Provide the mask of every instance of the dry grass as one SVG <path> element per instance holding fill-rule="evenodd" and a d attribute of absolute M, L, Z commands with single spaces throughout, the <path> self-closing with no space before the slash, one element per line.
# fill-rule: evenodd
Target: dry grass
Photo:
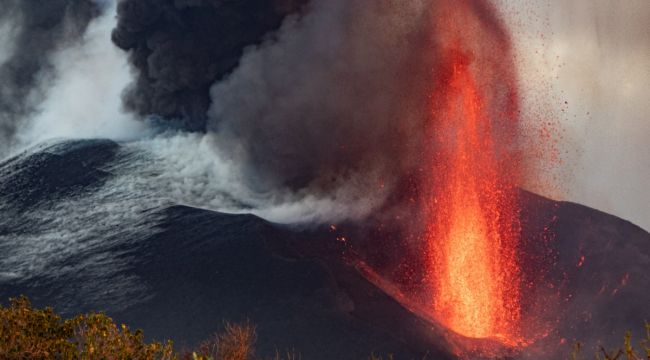
<path fill-rule="evenodd" d="M 213 338 L 202 343 L 197 351 L 190 353 L 184 355 L 184 359 L 191 360 L 256 360 L 265 359 L 259 356 L 255 353 L 255 345 L 257 338 L 256 330 L 254 325 L 247 321 L 241 324 L 225 323 L 224 330 L 220 333 L 214 335 Z M 301 360 L 300 354 L 292 350 L 281 353 L 277 350 L 275 356 L 266 359 L 273 360 Z"/>
<path fill-rule="evenodd" d="M 595 355 L 597 360 L 650 360 L 650 323 L 646 322 L 645 327 L 646 331 L 645 338 L 638 342 L 638 347 L 634 345 L 633 337 L 631 332 L 627 332 L 623 341 L 623 346 L 613 350 L 608 350 L 603 347 L 601 347 L 599 352 Z M 581 343 L 576 343 L 573 351 L 571 355 L 571 360 L 581 360 L 585 359 L 582 353 L 583 351 Z"/>
<path fill-rule="evenodd" d="M 199 350 L 192 354 L 192 358 L 198 360 L 253 360 L 255 357 L 255 343 L 257 339 L 255 327 L 248 322 L 241 324 L 226 323 L 222 332 L 218 334 L 215 334 L 213 338 L 204 342 L 199 346 Z"/>

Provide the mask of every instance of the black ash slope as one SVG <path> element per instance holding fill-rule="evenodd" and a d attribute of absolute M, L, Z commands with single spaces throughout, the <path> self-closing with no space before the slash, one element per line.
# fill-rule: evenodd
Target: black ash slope
<path fill-rule="evenodd" d="M 122 146 L 105 139 L 44 144 L 0 164 L 0 298 L 26 294 L 39 306 L 51 306 L 67 315 L 90 311 L 105 311 L 115 319 L 143 329 L 148 336 L 159 340 L 170 338 L 182 346 L 196 344 L 221 328 L 224 322 L 249 320 L 258 326 L 260 353 L 265 354 L 294 347 L 307 359 L 364 359 L 371 353 L 395 354 L 397 358 L 449 358 L 440 348 L 441 340 L 431 332 L 428 324 L 405 309 L 340 259 L 340 246 L 328 230 L 295 231 L 249 215 L 232 215 L 154 201 L 123 180 L 129 176 L 115 169 L 127 166 L 141 154 L 125 152 Z M 524 310 L 552 320 L 554 330 L 530 350 L 537 359 L 565 355 L 573 339 L 584 340 L 588 347 L 595 347 L 598 341 L 618 343 L 627 329 L 639 329 L 650 315 L 648 289 L 650 285 L 650 234 L 626 221 L 580 205 L 555 201 L 524 193 L 523 235 L 526 272 L 532 274 L 531 283 L 554 285 L 531 287 Z M 404 254 L 402 249 L 385 239 L 354 239 L 357 249 L 376 249 L 379 272 Z M 373 254 L 364 254 L 373 264 Z M 543 266 L 545 272 L 531 271 Z"/>
<path fill-rule="evenodd" d="M 109 141 L 79 141 L 43 146 L 40 150 L 14 158 L 0 165 L 0 201 L 3 205 L 0 223 L 0 261 L 3 271 L 0 275 L 0 295 L 4 298 L 26 293 L 38 306 L 51 306 L 67 315 L 93 310 L 105 311 L 116 320 L 144 330 L 153 339 L 172 339 L 180 346 L 192 346 L 219 330 L 225 321 L 250 321 L 256 325 L 259 337 L 258 349 L 262 354 L 273 355 L 276 350 L 295 349 L 306 359 L 364 359 L 372 353 L 394 354 L 400 358 L 420 358 L 427 353 L 446 358 L 426 332 L 426 325 L 347 266 L 299 256 L 289 245 L 296 234 L 251 215 L 231 215 L 181 206 L 167 206 L 140 210 L 137 222 L 129 217 L 118 217 L 116 223 L 101 224 L 114 215 L 89 209 L 66 209 L 84 204 L 79 198 L 96 199 L 87 206 L 102 207 L 101 201 L 118 201 L 99 196 L 112 174 L 105 170 L 115 158 L 116 144 Z M 87 228 L 75 232 L 75 227 Z"/>

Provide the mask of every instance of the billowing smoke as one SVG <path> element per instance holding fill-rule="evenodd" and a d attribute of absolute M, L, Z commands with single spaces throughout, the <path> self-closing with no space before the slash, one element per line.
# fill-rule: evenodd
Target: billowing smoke
<path fill-rule="evenodd" d="M 399 175 L 413 171 L 418 159 L 413 151 L 421 140 L 418 134 L 428 116 L 428 97 L 432 68 L 436 58 L 429 36 L 431 20 L 426 1 L 355 3 L 341 1 L 313 1 L 304 15 L 289 18 L 275 36 L 260 46 L 247 49 L 235 71 L 212 88 L 208 128 L 219 151 L 240 167 L 251 187 L 263 192 L 281 189 L 291 189 L 299 196 L 316 196 L 341 192 L 352 196 L 337 199 L 353 207 L 363 199 L 379 199 L 387 194 L 399 179 Z"/>
<path fill-rule="evenodd" d="M 133 121 L 139 115 L 155 115 L 168 121 L 182 121 L 186 130 L 208 130 L 205 139 L 215 151 L 197 156 L 220 156 L 240 172 L 238 176 L 256 195 L 253 203 L 286 212 L 280 218 L 289 219 L 306 211 L 299 204 L 307 202 L 336 214 L 340 200 L 357 205 L 356 215 L 376 206 L 406 174 L 417 172 L 421 122 L 426 118 L 428 83 L 436 56 L 430 40 L 432 1 L 381 1 L 371 4 L 337 0 L 240 0 L 124 0 L 120 2 L 92 0 L 4 0 L 0 20 L 0 157 L 8 150 L 53 137 L 121 137 L 141 134 L 145 125 Z M 607 6 L 549 15 L 557 39 L 540 47 L 548 53 L 536 61 L 560 55 L 551 65 L 550 76 L 561 76 L 561 89 L 570 89 L 551 99 L 567 109 L 548 117 L 564 116 L 571 125 L 568 137 L 584 144 L 577 170 L 581 174 L 568 197 L 625 216 L 647 227 L 647 199 L 639 195 L 648 179 L 647 168 L 643 86 L 647 49 L 641 46 L 647 34 L 638 31 L 647 16 L 647 7 L 637 2 L 626 7 L 619 15 L 603 21 Z M 123 114 L 118 98 L 128 83 L 132 82 L 122 100 L 134 116 Z M 539 50 L 532 45 L 518 49 L 524 60 Z M 116 9 L 118 17 L 111 40 L 125 51 L 120 54 L 109 42 Z M 535 39 L 539 29 L 523 24 Z M 124 58 L 128 57 L 135 77 L 131 78 Z M 631 19 L 625 27 L 611 19 Z M 617 173 L 635 174 L 620 181 Z M 578 20 L 586 26 L 566 26 Z M 522 89 L 528 94 L 535 80 Z M 605 67 L 616 71 L 601 72 Z"/>
<path fill-rule="evenodd" d="M 28 99 L 29 111 L 8 113 L 22 122 L 19 130 L 12 128 L 10 137 L 22 146 L 53 137 L 99 137 L 124 138 L 124 134 L 143 134 L 144 123 L 134 123 L 134 117 L 152 117 L 185 130 L 205 130 L 200 143 L 211 144 L 211 151 L 196 156 L 213 157 L 227 164 L 243 187 L 237 196 L 247 208 L 265 217 L 284 222 L 329 221 L 362 217 L 377 209 L 395 190 L 420 172 L 423 124 L 430 119 L 433 71 L 437 61 L 431 1 L 381 1 L 367 5 L 340 0 L 247 1 L 175 1 L 125 0 L 94 3 L 83 27 L 69 25 L 76 31 L 60 32 L 56 38 L 60 45 L 49 48 L 43 67 L 36 69 Z M 130 79 L 123 58 L 128 57 L 134 79 L 122 95 L 123 104 L 134 116 L 122 114 L 117 98 Z M 117 11 L 117 23 L 111 35 L 112 42 L 126 52 L 116 53 L 107 37 Z M 65 16 L 59 22 L 78 24 Z M 492 24 L 485 24 L 486 31 L 494 30 Z M 69 9 L 74 2 L 64 3 Z"/>
<path fill-rule="evenodd" d="M 54 45 L 41 49 L 43 65 L 34 69 L 32 85 L 24 102 L 30 110 L 6 112 L 22 122 L 19 130 L 14 126 L 8 136 L 23 145 L 53 137 L 118 137 L 124 133 L 141 134 L 142 128 L 121 112 L 115 100 L 129 78 L 122 60 L 128 55 L 135 80 L 123 95 L 124 106 L 137 116 L 160 118 L 167 122 L 182 121 L 184 130 L 207 130 L 200 143 L 211 144 L 211 149 L 195 156 L 213 157 L 227 163 L 243 186 L 240 198 L 247 208 L 265 217 L 285 222 L 322 221 L 362 217 L 378 207 L 405 178 L 418 172 L 422 125 L 430 116 L 431 81 L 437 57 L 432 41 L 431 1 L 383 1 L 363 5 L 341 0 L 331 1 L 162 1 L 126 0 L 89 3 L 90 10 L 82 27 L 73 19 L 85 13 L 76 9 L 75 15 L 61 15 L 58 24 L 69 31 L 52 32 Z M 113 43 L 126 51 L 120 58 L 105 38 L 117 10 L 117 23 L 112 33 Z M 18 18 L 10 30 L 30 29 Z M 68 12 L 77 3 L 59 2 Z"/>
<path fill-rule="evenodd" d="M 152 115 L 183 121 L 184 129 L 208 131 L 205 136 L 215 153 L 200 156 L 219 156 L 231 165 L 250 191 L 244 202 L 253 205 L 263 216 L 281 221 L 326 220 L 363 216 L 379 205 L 401 179 L 401 175 L 416 172 L 419 130 L 428 117 L 430 81 L 436 58 L 431 42 L 430 1 L 356 3 L 342 0 L 286 1 L 142 1 L 126 0 L 118 5 L 119 24 L 113 33 L 113 41 L 128 52 L 137 78 L 125 94 L 125 106 L 139 115 Z"/>
<path fill-rule="evenodd" d="M 209 102 L 209 89 L 212 84 L 236 67 L 244 47 L 260 42 L 265 34 L 278 28 L 286 14 L 298 10 L 302 0 L 253 0 L 233 1 L 211 0 L 123 0 L 118 7 L 118 24 L 112 35 L 113 42 L 122 49 L 129 51 L 131 61 L 137 73 L 136 79 L 125 95 L 125 106 L 137 114 L 145 116 L 154 114 L 168 119 L 175 118 L 184 122 L 185 127 L 194 130 L 204 129 Z"/>
<path fill-rule="evenodd" d="M 14 141 L 14 136 L 26 117 L 36 111 L 36 107 L 43 98 L 46 84 L 55 75 L 52 54 L 56 51 L 72 44 L 82 36 L 91 20 L 100 14 L 100 7 L 93 0 L 50 0 L 46 1 L 30 0 L 3 0 L 0 16 L 0 36 L 2 40 L 0 61 L 0 154 L 5 153 Z"/>
<path fill-rule="evenodd" d="M 442 42 L 434 32 L 435 12 L 440 1 L 388 1 L 362 2 L 313 0 L 300 16 L 289 17 L 275 36 L 259 46 L 247 48 L 236 70 L 212 87 L 208 129 L 219 152 L 238 166 L 249 186 L 261 193 L 269 193 L 271 201 L 277 201 L 278 188 L 290 193 L 290 202 L 314 197 L 335 199 L 339 206 L 338 213 L 355 219 L 374 212 L 388 197 L 403 191 L 424 173 L 429 160 L 423 152 L 428 124 L 432 119 L 435 105 L 432 96 L 439 90 L 435 72 L 440 70 Z M 503 34 L 483 2 L 458 2 L 478 18 L 483 33 L 481 46 L 502 55 Z M 495 94 L 489 109 L 509 109 L 509 93 L 499 85 L 512 79 L 500 79 L 483 85 Z M 506 66 L 495 61 L 496 56 L 479 60 L 493 66 Z M 491 69 L 497 77 L 505 72 Z"/>

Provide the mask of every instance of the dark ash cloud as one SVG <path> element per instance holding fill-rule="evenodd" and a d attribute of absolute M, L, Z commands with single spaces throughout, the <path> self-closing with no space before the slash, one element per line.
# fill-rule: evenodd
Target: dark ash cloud
<path fill-rule="evenodd" d="M 297 10 L 305 0 L 239 0 L 235 1 L 213 0 L 124 0 L 118 6 L 118 24 L 112 35 L 113 41 L 118 47 L 130 52 L 130 60 L 136 71 L 136 80 L 123 96 L 127 109 L 144 116 L 153 114 L 167 118 L 181 119 L 189 130 L 204 130 L 210 100 L 209 89 L 212 84 L 236 67 L 245 47 L 260 42 L 265 34 L 279 27 L 286 14 Z"/>

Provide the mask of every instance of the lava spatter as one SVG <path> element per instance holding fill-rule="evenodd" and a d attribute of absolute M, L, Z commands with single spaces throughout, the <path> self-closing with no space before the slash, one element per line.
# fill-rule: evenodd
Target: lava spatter
<path fill-rule="evenodd" d="M 502 49 L 487 46 L 476 11 L 469 3 L 440 1 L 434 28 L 440 49 L 441 59 L 438 66 L 436 89 L 433 95 L 430 133 L 429 174 L 424 186 L 429 188 L 425 204 L 428 215 L 426 229 L 427 285 L 430 289 L 430 301 L 435 319 L 454 332 L 464 337 L 480 339 L 493 339 L 507 345 L 516 345 L 519 341 L 520 300 L 519 287 L 520 271 L 517 255 L 520 234 L 517 189 L 520 162 L 515 151 L 517 138 L 516 91 L 508 89 L 514 76 L 498 62 L 499 55 L 507 59 L 508 53 L 485 53 Z M 500 76 L 499 71 L 505 71 L 505 76 Z"/>

